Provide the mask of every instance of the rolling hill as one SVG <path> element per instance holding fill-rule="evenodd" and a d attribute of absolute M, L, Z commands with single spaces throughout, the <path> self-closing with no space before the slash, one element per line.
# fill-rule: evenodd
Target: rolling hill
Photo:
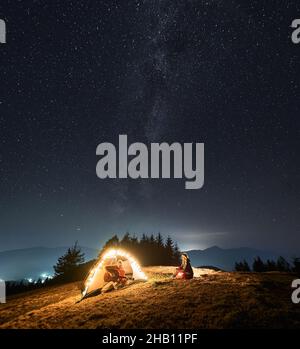
<path fill-rule="evenodd" d="M 54 248 L 40 247 L 32 247 L 34 248 L 20 249 L 0 252 L 0 279 L 5 280 L 16 280 L 30 278 L 34 280 L 39 278 L 42 274 L 51 275 L 53 274 L 53 266 L 56 262 L 58 258 L 66 252 L 67 247 L 58 247 Z M 82 250 L 85 254 L 85 260 L 87 261 L 93 259 L 97 256 L 98 252 L 96 249 L 82 247 Z"/>
<path fill-rule="evenodd" d="M 239 262 L 245 259 L 249 264 L 251 266 L 255 257 L 260 256 L 263 260 L 272 259 L 277 259 L 280 255 L 275 253 L 266 251 L 249 248 L 245 247 L 228 249 L 223 249 L 217 246 L 215 246 L 202 250 L 192 250 L 186 251 L 190 258 L 193 266 L 213 266 L 219 268 L 223 270 L 230 271 L 234 270 L 235 262 Z"/>
<path fill-rule="evenodd" d="M 204 269 L 196 269 L 195 278 L 191 280 L 177 280 L 169 278 L 175 267 L 150 267 L 144 269 L 149 278 L 147 282 L 136 283 L 118 290 L 85 299 L 77 303 L 80 298 L 79 283 L 73 283 L 57 286 L 49 286 L 33 291 L 8 297 L 6 304 L 0 304 L 0 328 L 21 329 L 25 328 L 34 329 L 84 329 L 133 329 L 137 328 L 150 329 L 162 329 L 263 328 L 300 328 L 300 307 L 291 302 L 291 282 L 296 275 L 285 273 L 256 273 L 220 272 Z"/>

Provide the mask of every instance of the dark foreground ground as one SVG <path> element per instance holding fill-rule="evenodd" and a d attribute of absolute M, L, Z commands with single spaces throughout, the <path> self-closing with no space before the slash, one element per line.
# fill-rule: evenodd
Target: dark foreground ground
<path fill-rule="evenodd" d="M 169 278 L 172 269 L 165 267 L 145 268 L 149 278 L 148 282 L 134 284 L 124 289 L 86 299 L 79 303 L 74 304 L 80 297 L 79 284 L 75 283 L 51 287 L 9 297 L 6 304 L 0 304 L 0 328 L 148 328 L 178 328 L 183 329 L 198 328 L 300 328 L 300 305 L 291 303 L 291 283 L 295 276 L 283 273 L 238 273 L 218 272 L 207 270 L 197 270 L 197 278 L 189 281 L 173 280 Z"/>

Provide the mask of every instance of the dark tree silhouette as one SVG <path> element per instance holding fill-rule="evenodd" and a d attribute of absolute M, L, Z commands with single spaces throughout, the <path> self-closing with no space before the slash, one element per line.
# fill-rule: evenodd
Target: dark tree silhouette
<path fill-rule="evenodd" d="M 107 241 L 104 245 L 99 254 L 99 256 L 101 256 L 105 250 L 109 248 L 113 248 L 118 247 L 120 243 L 119 239 L 117 235 L 115 235 Z"/>
<path fill-rule="evenodd" d="M 242 263 L 240 262 L 235 262 L 235 265 L 234 270 L 237 271 L 242 271 Z"/>
<path fill-rule="evenodd" d="M 65 279 L 72 278 L 72 274 L 78 265 L 84 263 L 84 253 L 82 253 L 80 248 L 76 242 L 73 247 L 69 248 L 65 254 L 59 258 L 55 266 L 53 267 L 55 272 L 55 277 L 59 277 Z"/>
<path fill-rule="evenodd" d="M 280 256 L 277 260 L 278 261 L 270 260 L 268 259 L 265 264 L 260 257 L 256 257 L 254 260 L 253 265 L 253 271 L 260 272 L 272 271 L 287 272 L 294 272 L 299 274 L 300 276 L 300 258 L 294 258 L 293 261 L 292 265 L 288 262 L 287 261 L 284 257 Z M 247 262 L 245 260 L 242 262 L 236 262 L 235 265 L 235 270 L 238 271 L 250 271 L 250 268 Z"/>
<path fill-rule="evenodd" d="M 235 270 L 238 271 L 250 272 L 251 270 L 249 265 L 247 261 L 245 260 L 241 262 L 236 262 L 235 265 Z"/>
<path fill-rule="evenodd" d="M 253 271 L 258 272 L 262 272 L 266 271 L 266 268 L 264 263 L 261 259 L 260 257 L 256 257 L 254 260 L 252 268 L 253 268 Z"/>
<path fill-rule="evenodd" d="M 120 243 L 125 249 L 127 247 L 130 246 L 132 241 L 129 233 L 127 231 L 123 237 Z"/>
<path fill-rule="evenodd" d="M 181 252 L 178 246 L 177 242 L 175 242 L 174 245 L 174 264 L 172 265 L 178 265 L 176 264 L 181 263 Z"/>
<path fill-rule="evenodd" d="M 277 261 L 276 266 L 276 270 L 279 271 L 286 272 L 290 271 L 290 264 L 281 256 L 280 256 Z"/>
<path fill-rule="evenodd" d="M 156 240 L 157 245 L 159 248 L 163 248 L 163 238 L 161 234 L 162 233 L 158 233 L 155 240 Z"/>
<path fill-rule="evenodd" d="M 173 241 L 169 235 L 166 240 L 164 248 L 165 248 L 165 256 L 164 261 L 174 261 L 174 245 Z"/>
<path fill-rule="evenodd" d="M 275 261 L 271 260 L 268 259 L 266 263 L 266 271 L 276 271 L 277 269 L 277 263 Z"/>
<path fill-rule="evenodd" d="M 152 233 L 149 237 L 145 234 L 142 235 L 141 239 L 138 239 L 135 235 L 131 236 L 127 231 L 121 240 L 116 235 L 111 239 L 106 242 L 102 250 L 101 249 L 101 254 L 108 248 L 115 247 L 124 248 L 135 256 L 141 264 L 145 266 L 150 265 L 178 265 L 180 262 L 180 252 L 176 243 L 175 245 L 173 241 L 169 236 L 164 243 L 163 237 L 159 232 L 155 237 Z"/>
<path fill-rule="evenodd" d="M 300 258 L 295 257 L 294 259 L 293 257 L 293 264 L 292 271 L 298 274 L 299 276 L 300 274 Z"/>
<path fill-rule="evenodd" d="M 161 233 L 158 233 L 155 239 L 155 254 L 157 257 L 157 264 L 159 265 L 163 265 L 166 261 L 166 254 L 163 237 L 162 237 Z"/>

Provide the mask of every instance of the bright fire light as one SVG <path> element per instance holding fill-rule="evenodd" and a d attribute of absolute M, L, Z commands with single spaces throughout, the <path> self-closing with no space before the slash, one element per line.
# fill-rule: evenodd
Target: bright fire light
<path fill-rule="evenodd" d="M 111 249 L 107 251 L 97 263 L 94 268 L 90 271 L 89 275 L 86 281 L 84 290 L 82 293 L 82 297 L 84 297 L 85 296 L 90 285 L 91 285 L 99 270 L 102 267 L 105 260 L 119 256 L 127 259 L 130 263 L 133 270 L 133 275 L 136 275 L 137 278 L 143 280 L 147 280 L 147 277 L 143 271 L 142 271 L 140 266 L 136 259 L 131 256 L 130 254 L 123 250 L 119 249 Z"/>

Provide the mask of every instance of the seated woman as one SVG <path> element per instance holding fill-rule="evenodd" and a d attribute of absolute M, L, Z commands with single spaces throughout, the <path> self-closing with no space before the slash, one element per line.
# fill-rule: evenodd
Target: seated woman
<path fill-rule="evenodd" d="M 177 279 L 192 279 L 193 277 L 193 270 L 191 265 L 190 260 L 187 254 L 185 253 L 183 253 L 181 257 L 182 261 L 181 266 L 177 268 L 175 273 L 174 276 Z"/>
<path fill-rule="evenodd" d="M 104 276 L 104 281 L 108 283 L 102 288 L 101 292 L 104 293 L 108 292 L 114 289 L 118 289 L 122 287 L 126 284 L 127 280 L 126 274 L 125 273 L 125 269 L 123 268 L 123 264 L 122 260 L 118 260 L 116 266 L 107 266 L 106 268 L 106 272 Z"/>

